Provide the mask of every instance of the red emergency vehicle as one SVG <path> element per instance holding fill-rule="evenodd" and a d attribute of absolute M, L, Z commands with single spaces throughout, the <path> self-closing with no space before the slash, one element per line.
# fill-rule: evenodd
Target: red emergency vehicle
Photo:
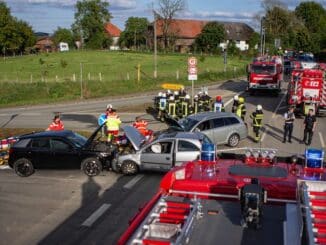
<path fill-rule="evenodd" d="M 280 57 L 275 57 L 271 59 L 257 58 L 251 63 L 248 68 L 248 91 L 252 96 L 256 91 L 263 90 L 271 91 L 272 93 L 277 94 L 281 91 L 281 83 L 283 80 L 283 70 L 282 61 Z"/>
<path fill-rule="evenodd" d="M 300 164 L 296 158 L 292 158 L 292 164 L 275 156 L 276 151 L 265 149 L 250 149 L 243 155 L 227 155 L 212 161 L 206 160 L 199 160 L 186 163 L 182 166 L 174 168 L 163 177 L 158 193 L 147 203 L 133 219 L 128 228 L 118 241 L 118 245 L 132 245 L 141 244 L 145 245 L 200 244 L 210 245 L 223 244 L 251 244 L 306 244 L 302 239 L 302 232 L 313 232 L 311 224 L 306 221 L 301 208 L 305 208 L 305 212 L 311 211 L 302 206 L 302 191 L 305 181 L 311 181 L 321 183 L 324 188 L 310 187 L 309 192 L 313 201 L 306 203 L 311 210 L 314 217 L 324 219 L 315 221 L 320 233 L 311 238 L 325 243 L 325 231 L 326 183 L 326 172 L 323 166 L 324 151 L 320 150 L 306 150 L 305 157 Z"/>
<path fill-rule="evenodd" d="M 289 105 L 295 106 L 297 112 L 299 112 L 303 114 L 307 114 L 308 110 L 312 109 L 318 114 L 326 112 L 326 90 L 325 71 L 318 69 L 297 69 L 292 72 L 291 79 L 289 83 L 287 97 L 287 101 Z"/>

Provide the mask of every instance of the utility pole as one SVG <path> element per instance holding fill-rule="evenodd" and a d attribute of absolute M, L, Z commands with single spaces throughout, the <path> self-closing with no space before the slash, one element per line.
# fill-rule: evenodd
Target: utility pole
<path fill-rule="evenodd" d="M 83 74 L 82 76 L 83 73 L 83 69 L 81 61 L 80 63 L 80 98 L 83 99 Z"/>
<path fill-rule="evenodd" d="M 260 55 L 262 56 L 264 55 L 265 43 L 265 30 L 264 25 L 265 17 L 261 17 L 260 30 Z"/>
<path fill-rule="evenodd" d="M 154 18 L 154 78 L 157 78 L 157 35 L 156 18 L 156 13 L 154 9 L 154 4 L 152 1 L 152 7 Z"/>

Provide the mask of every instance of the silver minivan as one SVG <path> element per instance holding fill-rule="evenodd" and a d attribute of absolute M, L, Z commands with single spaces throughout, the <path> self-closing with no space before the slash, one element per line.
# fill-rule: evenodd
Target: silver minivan
<path fill-rule="evenodd" d="M 201 132 L 208 136 L 214 144 L 219 145 L 223 144 L 227 144 L 233 147 L 237 146 L 240 140 L 245 139 L 248 134 L 247 126 L 239 117 L 232 113 L 228 112 L 204 112 L 202 113 L 194 114 L 187 117 L 181 120 L 172 122 L 172 126 L 171 129 L 180 130 L 187 132 Z"/>
<path fill-rule="evenodd" d="M 139 133 L 136 129 L 130 126 L 123 126 L 123 130 L 126 136 L 132 145 L 132 149 L 127 152 L 119 153 L 115 161 L 112 162 L 112 169 L 117 172 L 121 172 L 124 174 L 135 174 L 140 170 L 168 171 L 175 166 L 180 166 L 182 163 L 199 159 L 201 147 L 203 143 L 212 144 L 212 142 L 206 135 L 199 132 L 192 133 L 175 131 L 175 132 L 161 134 L 151 141 L 150 142 L 146 141 L 144 136 Z"/>

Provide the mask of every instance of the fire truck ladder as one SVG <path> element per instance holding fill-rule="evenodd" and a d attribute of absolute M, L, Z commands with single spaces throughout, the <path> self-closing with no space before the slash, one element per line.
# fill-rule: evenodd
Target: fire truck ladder
<path fill-rule="evenodd" d="M 312 245 L 317 245 L 326 244 L 326 182 L 310 181 L 302 181 L 299 186 L 299 190 L 300 202 L 302 206 L 302 210 L 306 228 L 306 232 L 307 244 Z"/>
<path fill-rule="evenodd" d="M 138 244 L 147 245 L 169 245 L 184 244 L 188 238 L 193 227 L 196 218 L 200 218 L 202 215 L 202 207 L 199 200 L 167 196 L 168 197 L 161 197 L 159 200 L 137 230 L 128 244 L 134 245 Z"/>

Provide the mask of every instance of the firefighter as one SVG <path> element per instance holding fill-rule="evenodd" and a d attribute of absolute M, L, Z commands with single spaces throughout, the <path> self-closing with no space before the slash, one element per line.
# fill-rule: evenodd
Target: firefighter
<path fill-rule="evenodd" d="M 204 98 L 203 98 L 204 96 L 202 91 L 199 91 L 197 96 L 198 98 L 198 102 L 197 113 L 205 111 L 204 110 Z"/>
<path fill-rule="evenodd" d="M 254 140 L 255 142 L 259 142 L 260 140 L 260 131 L 262 127 L 263 119 L 264 113 L 263 115 L 262 107 L 261 105 L 257 105 L 255 113 L 254 111 L 250 117 L 253 121 L 253 131 L 255 134 Z"/>
<path fill-rule="evenodd" d="M 216 100 L 214 104 L 213 105 L 213 111 L 216 112 L 225 112 L 224 104 L 222 100 L 222 97 L 218 95 L 217 97 L 216 95 Z"/>
<path fill-rule="evenodd" d="M 179 91 L 180 101 L 182 102 L 185 98 L 187 94 L 187 93 L 184 88 L 185 87 L 181 87 Z"/>
<path fill-rule="evenodd" d="M 113 106 L 109 104 L 108 106 L 110 110 L 109 111 L 107 115 L 106 124 L 108 135 L 107 141 L 110 142 L 112 142 L 113 141 L 115 137 L 117 137 L 119 133 L 119 129 L 121 122 L 121 121 L 116 112 L 113 108 Z"/>
<path fill-rule="evenodd" d="M 176 107 L 175 111 L 176 109 L 176 115 L 179 117 L 181 117 L 182 111 L 180 98 L 179 91 L 174 91 L 174 98 Z"/>
<path fill-rule="evenodd" d="M 237 108 L 236 111 L 236 115 L 240 117 L 243 121 L 245 121 L 246 109 L 244 102 L 245 102 L 243 97 L 239 97 L 238 103 L 239 103 Z"/>
<path fill-rule="evenodd" d="M 154 102 L 154 108 L 157 110 L 159 110 L 159 102 L 161 98 L 163 93 L 161 92 L 160 91 L 156 97 L 155 95 Z"/>
<path fill-rule="evenodd" d="M 61 120 L 59 115 L 55 115 L 52 122 L 46 130 L 47 131 L 59 131 L 64 130 L 64 125 Z"/>
<path fill-rule="evenodd" d="M 195 114 L 197 114 L 199 111 L 199 100 L 198 95 L 195 95 L 194 97 L 193 112 Z"/>
<path fill-rule="evenodd" d="M 203 107 L 204 111 L 210 111 L 212 100 L 210 96 L 209 96 L 207 91 L 204 91 L 204 95 L 202 96 L 203 102 Z"/>
<path fill-rule="evenodd" d="M 164 93 L 163 92 L 161 98 L 160 96 L 159 107 L 158 117 L 163 123 L 165 115 L 166 111 L 167 103 L 166 94 Z"/>
<path fill-rule="evenodd" d="M 182 118 L 186 117 L 190 114 L 192 114 L 192 110 L 191 105 L 190 96 L 188 95 L 186 95 L 184 101 L 181 103 L 182 107 Z"/>
<path fill-rule="evenodd" d="M 147 123 L 144 119 L 143 121 L 138 115 L 135 119 L 135 122 L 133 123 L 133 127 L 137 129 L 140 133 L 146 137 L 147 135 L 148 129 L 147 131 L 148 121 Z"/>
<path fill-rule="evenodd" d="M 232 113 L 236 113 L 237 108 L 239 104 L 239 99 L 238 95 L 235 95 L 233 98 Z"/>
<path fill-rule="evenodd" d="M 314 114 L 314 110 L 313 109 L 309 109 L 308 114 L 305 118 L 304 121 L 304 136 L 303 143 L 307 144 L 305 145 L 310 145 L 312 141 L 313 133 L 315 131 L 316 125 L 316 118 Z"/>
<path fill-rule="evenodd" d="M 174 96 L 170 96 L 168 102 L 168 115 L 172 118 L 176 118 L 176 104 Z"/>
<path fill-rule="evenodd" d="M 283 139 L 283 143 L 286 143 L 286 137 L 288 137 L 288 142 L 291 143 L 292 143 L 292 136 L 294 121 L 295 120 L 294 107 L 290 107 L 286 113 L 284 115 L 284 130 Z"/>

